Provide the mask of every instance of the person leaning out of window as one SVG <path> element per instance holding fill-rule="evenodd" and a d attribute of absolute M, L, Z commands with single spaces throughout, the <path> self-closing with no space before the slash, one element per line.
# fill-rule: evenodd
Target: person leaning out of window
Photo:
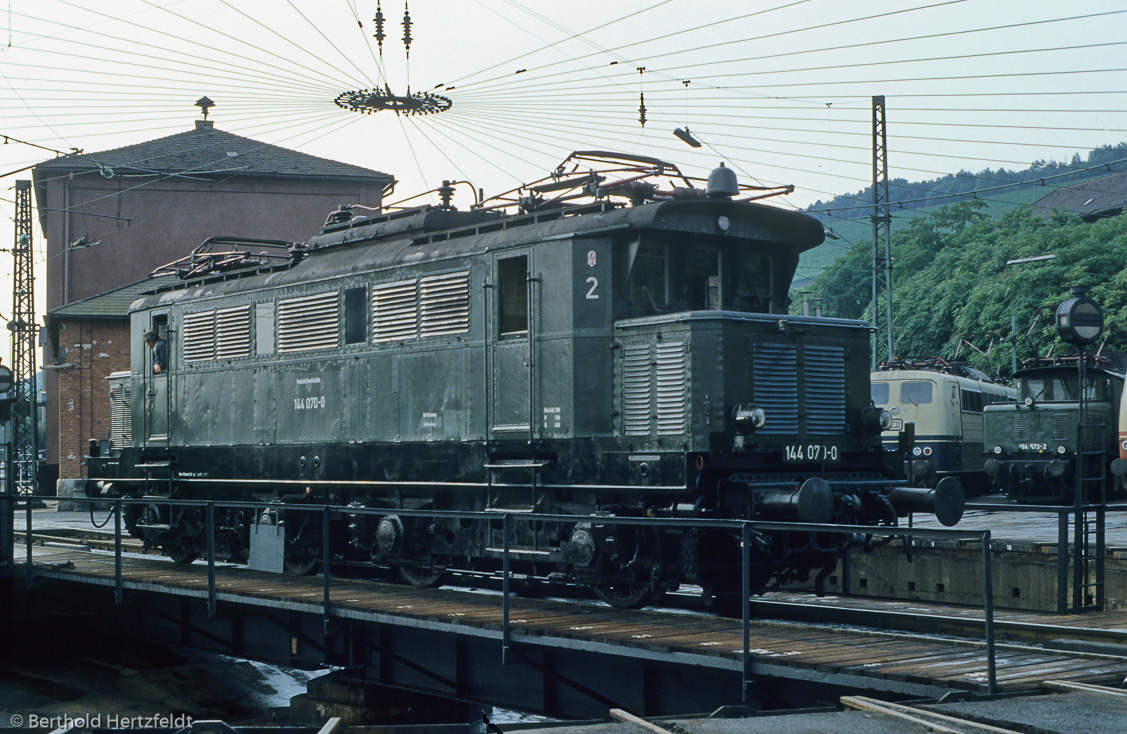
<path fill-rule="evenodd" d="M 152 352 L 152 372 L 155 374 L 164 374 L 167 370 L 167 348 L 166 341 L 160 338 L 158 333 L 153 330 L 144 331 L 143 340 Z"/>

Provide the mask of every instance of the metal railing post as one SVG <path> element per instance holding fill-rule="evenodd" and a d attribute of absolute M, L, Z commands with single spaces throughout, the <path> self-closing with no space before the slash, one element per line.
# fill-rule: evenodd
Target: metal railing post
<path fill-rule="evenodd" d="M 122 533 L 122 499 L 117 497 L 114 501 L 115 535 L 114 537 L 115 547 L 115 586 L 114 588 L 115 604 L 119 605 L 123 603 Z"/>
<path fill-rule="evenodd" d="M 330 505 L 324 505 L 322 511 L 322 557 L 323 597 L 323 631 L 326 636 L 329 631 L 331 613 L 330 600 L 331 563 L 330 550 Z"/>
<path fill-rule="evenodd" d="M 510 515 L 506 512 L 502 518 L 502 529 L 503 533 L 502 550 L 503 595 L 502 604 L 502 665 L 508 664 L 511 641 L 510 618 L 510 540 L 509 535 Z"/>
<path fill-rule="evenodd" d="M 750 536 L 748 523 L 744 522 L 741 527 L 741 569 L 742 573 L 741 588 L 742 644 L 742 676 L 741 699 L 744 704 L 749 703 L 751 682 L 750 627 Z"/>
<path fill-rule="evenodd" d="M 214 503 L 209 501 L 206 505 L 206 536 L 208 571 L 208 595 L 207 608 L 209 617 L 214 617 L 216 612 L 215 558 L 215 530 L 214 526 L 215 520 Z"/>
<path fill-rule="evenodd" d="M 9 441 L 4 444 L 4 475 L 3 482 L 0 486 L 0 503 L 2 507 L 3 517 L 0 523 L 2 530 L 0 534 L 5 546 L 0 551 L 4 554 L 9 576 L 15 574 L 15 532 L 14 528 L 15 498 L 14 485 L 12 481 L 12 445 Z"/>
<path fill-rule="evenodd" d="M 25 527 L 26 551 L 26 588 L 31 589 L 33 585 L 34 570 L 33 565 L 33 539 L 32 516 L 32 506 L 33 496 L 28 494 L 25 498 L 25 508 L 26 512 Z"/>
<path fill-rule="evenodd" d="M 987 661 L 988 681 L 988 691 L 991 695 L 997 691 L 993 603 L 991 533 L 988 529 L 983 531 L 982 544 L 982 552 L 984 591 L 984 617 Z"/>
<path fill-rule="evenodd" d="M 1068 509 L 1063 508 L 1058 511 L 1058 540 L 1057 563 L 1057 610 L 1061 615 L 1068 611 L 1068 578 L 1069 556 L 1068 527 Z"/>

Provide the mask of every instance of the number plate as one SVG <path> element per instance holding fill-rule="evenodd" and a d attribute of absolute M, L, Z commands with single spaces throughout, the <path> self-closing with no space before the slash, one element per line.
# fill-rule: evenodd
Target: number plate
<path fill-rule="evenodd" d="M 839 460 L 839 451 L 838 446 L 818 444 L 797 444 L 785 446 L 784 455 L 784 460 L 790 462 L 816 462 L 827 461 L 834 462 Z"/>

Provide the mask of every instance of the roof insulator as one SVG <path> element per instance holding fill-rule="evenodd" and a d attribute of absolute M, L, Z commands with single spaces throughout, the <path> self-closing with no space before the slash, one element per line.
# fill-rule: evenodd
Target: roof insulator
<path fill-rule="evenodd" d="M 382 56 L 382 45 L 386 35 L 384 29 L 385 18 L 379 1 L 377 4 L 377 10 L 374 18 L 375 30 L 374 36 L 377 41 L 380 55 Z"/>
<path fill-rule="evenodd" d="M 405 45 L 406 53 L 409 59 L 410 46 L 413 39 L 411 33 L 412 22 L 410 17 L 407 3 L 405 1 L 405 10 L 402 23 L 403 29 L 403 41 Z"/>

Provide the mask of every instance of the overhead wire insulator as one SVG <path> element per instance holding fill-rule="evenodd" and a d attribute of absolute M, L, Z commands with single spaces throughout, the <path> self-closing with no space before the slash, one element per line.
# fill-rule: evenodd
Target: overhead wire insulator
<path fill-rule="evenodd" d="M 413 39 L 411 33 L 412 22 L 410 17 L 407 3 L 405 3 L 405 10 L 402 23 L 403 29 L 403 42 L 404 42 L 407 55 L 409 58 L 410 46 Z"/>
<path fill-rule="evenodd" d="M 385 19 L 380 3 L 377 3 L 377 10 L 374 19 L 375 30 L 374 37 L 377 41 L 381 57 L 382 55 L 382 44 L 386 37 L 384 29 Z"/>
<path fill-rule="evenodd" d="M 647 67 L 636 67 L 639 74 L 640 100 L 639 113 L 639 122 L 642 127 L 644 127 L 646 122 L 646 109 L 644 101 L 644 94 L 641 90 L 643 74 L 645 73 Z"/>

